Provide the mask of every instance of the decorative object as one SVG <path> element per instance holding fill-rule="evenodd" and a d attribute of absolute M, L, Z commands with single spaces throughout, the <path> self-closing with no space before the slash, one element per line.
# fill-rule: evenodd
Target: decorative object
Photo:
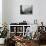
<path fill-rule="evenodd" d="M 4 44 L 5 38 L 0 38 L 0 44 Z"/>
<path fill-rule="evenodd" d="M 7 28 L 7 24 L 5 22 L 3 25 L 3 32 L 2 30 L 0 38 L 6 38 L 7 36 L 8 29 Z"/>
<path fill-rule="evenodd" d="M 33 7 L 28 5 L 20 5 L 20 14 L 32 14 L 33 10 Z"/>
<path fill-rule="evenodd" d="M 3 25 L 3 31 L 0 31 L 0 44 L 4 44 L 4 41 L 7 36 L 8 31 L 7 26 L 7 24 L 5 22 Z"/>
<path fill-rule="evenodd" d="M 31 33 L 29 29 L 31 28 L 29 27 L 27 27 L 26 32 L 26 37 L 28 40 L 32 39 L 32 31 Z"/>
<path fill-rule="evenodd" d="M 35 19 L 34 22 L 34 24 L 37 24 L 37 19 Z"/>

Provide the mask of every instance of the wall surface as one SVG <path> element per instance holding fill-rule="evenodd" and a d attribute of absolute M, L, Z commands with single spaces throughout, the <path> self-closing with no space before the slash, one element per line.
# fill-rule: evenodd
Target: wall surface
<path fill-rule="evenodd" d="M 6 0 L 2 0 L 2 23 L 7 22 L 8 24 L 8 20 L 7 9 L 7 4 Z"/>
<path fill-rule="evenodd" d="M 45 26 L 46 24 L 46 0 L 4 0 L 3 3 L 4 3 L 3 6 L 3 12 L 4 10 L 3 15 L 3 21 L 5 21 L 10 24 L 11 23 L 15 22 L 13 23 L 17 22 L 18 23 L 23 21 L 24 20 L 25 20 L 30 24 L 34 23 L 34 21 L 36 18 L 39 25 L 41 21 L 43 21 Z M 33 6 L 33 14 L 27 15 L 21 15 L 20 12 L 20 7 L 21 3 L 23 5 L 28 5 L 28 4 Z"/>
<path fill-rule="evenodd" d="M 2 0 L 0 0 L 0 27 L 2 27 Z"/>

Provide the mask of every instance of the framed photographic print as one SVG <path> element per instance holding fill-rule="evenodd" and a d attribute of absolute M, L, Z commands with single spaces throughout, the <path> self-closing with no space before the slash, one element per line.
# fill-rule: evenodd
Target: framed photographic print
<path fill-rule="evenodd" d="M 32 14 L 33 10 L 33 6 L 31 5 L 32 6 L 24 5 L 20 5 L 20 14 Z"/>

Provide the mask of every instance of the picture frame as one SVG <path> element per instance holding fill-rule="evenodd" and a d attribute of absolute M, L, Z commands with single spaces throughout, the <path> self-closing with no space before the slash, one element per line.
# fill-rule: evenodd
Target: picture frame
<path fill-rule="evenodd" d="M 31 5 L 32 6 L 24 5 L 20 5 L 20 14 L 32 14 L 33 12 L 33 6 Z"/>

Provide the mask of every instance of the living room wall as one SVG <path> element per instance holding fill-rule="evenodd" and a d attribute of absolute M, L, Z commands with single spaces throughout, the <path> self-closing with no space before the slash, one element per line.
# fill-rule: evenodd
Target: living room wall
<path fill-rule="evenodd" d="M 0 27 L 2 27 L 2 0 L 0 0 Z"/>
<path fill-rule="evenodd" d="M 8 24 L 17 22 L 18 23 L 23 21 L 24 20 L 25 20 L 30 24 L 34 23 L 34 21 L 36 18 L 39 25 L 42 20 L 44 23 L 45 26 L 46 24 L 46 7 L 45 3 L 46 5 L 46 0 L 3 0 L 3 22 L 7 22 Z M 31 4 L 33 7 L 33 14 L 27 15 L 21 15 L 20 12 L 20 4 L 25 5 L 23 4 L 28 4 L 26 5 Z M 28 2 L 30 3 L 27 3 Z"/>

